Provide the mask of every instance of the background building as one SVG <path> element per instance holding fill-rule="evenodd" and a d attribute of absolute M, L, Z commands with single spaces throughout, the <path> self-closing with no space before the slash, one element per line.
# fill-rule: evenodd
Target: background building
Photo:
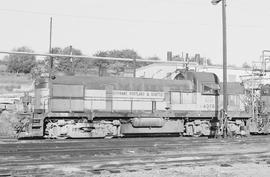
<path fill-rule="evenodd" d="M 180 62 L 178 63 L 157 63 L 153 64 L 143 67 L 137 69 L 136 72 L 136 76 L 139 77 L 151 78 L 164 79 L 170 79 L 173 77 L 174 73 L 180 70 L 184 69 L 193 70 L 199 72 L 211 72 L 216 74 L 222 83 L 223 77 L 223 69 L 221 64 L 221 66 L 211 65 L 212 66 L 206 65 L 199 65 L 198 63 L 192 62 L 188 63 L 184 62 Z M 242 80 L 242 76 L 251 75 L 252 73 L 252 69 L 250 68 L 232 67 L 228 67 L 227 70 L 227 74 L 228 74 L 227 78 L 228 82 L 241 82 Z"/>

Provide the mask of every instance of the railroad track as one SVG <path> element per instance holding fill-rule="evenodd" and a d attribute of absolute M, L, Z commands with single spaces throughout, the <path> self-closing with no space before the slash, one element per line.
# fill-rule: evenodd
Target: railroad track
<path fill-rule="evenodd" d="M 126 171 L 149 170 L 157 168 L 163 169 L 178 166 L 214 164 L 218 163 L 223 164 L 230 164 L 238 162 L 248 162 L 252 161 L 257 162 L 270 162 L 270 138 L 266 136 L 252 137 L 241 139 L 229 139 L 223 140 L 191 138 L 139 138 L 102 140 L 104 139 L 84 140 L 42 141 L 23 141 L 0 144 L 0 176 L 23 176 L 27 173 L 33 176 L 38 175 L 44 175 L 59 176 L 66 171 L 63 167 L 66 167 L 83 176 L 83 174 L 98 174 L 107 171 L 112 173 Z"/>

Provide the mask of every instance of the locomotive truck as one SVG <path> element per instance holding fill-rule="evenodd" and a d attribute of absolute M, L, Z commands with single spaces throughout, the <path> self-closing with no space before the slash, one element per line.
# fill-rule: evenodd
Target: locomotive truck
<path fill-rule="evenodd" d="M 135 135 L 139 136 L 144 135 L 171 134 L 187 136 L 209 136 L 214 129 L 221 123 L 222 97 L 222 89 L 218 77 L 213 73 L 185 71 L 177 74 L 173 80 L 152 79 L 144 78 L 107 77 L 87 76 L 72 76 L 56 75 L 51 78 L 46 77 L 35 80 L 34 99 L 34 109 L 29 115 L 30 123 L 27 129 L 23 132 L 21 132 L 20 137 L 72 138 L 89 138 L 112 137 L 118 137 Z M 249 112 L 245 109 L 244 96 L 244 88 L 238 83 L 228 84 L 228 109 L 227 113 L 228 121 L 226 121 L 227 129 L 230 133 L 236 135 L 242 133 L 248 134 L 249 120 L 251 116 Z"/>

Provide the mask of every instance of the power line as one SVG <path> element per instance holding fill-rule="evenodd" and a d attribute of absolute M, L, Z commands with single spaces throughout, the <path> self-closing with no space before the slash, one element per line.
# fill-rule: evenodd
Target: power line
<path fill-rule="evenodd" d="M 117 18 L 103 17 L 87 16 L 75 15 L 69 14 L 55 13 L 43 12 L 33 11 L 29 11 L 13 9 L 0 9 L 0 12 L 9 12 L 16 13 L 33 14 L 47 16 L 57 16 L 62 17 L 73 18 L 87 21 L 91 20 L 91 21 L 95 20 L 96 21 L 105 21 L 110 22 L 114 21 L 124 23 L 145 23 L 162 24 L 181 25 L 188 25 L 197 26 L 212 27 L 217 25 L 214 25 L 206 23 L 199 23 L 188 21 L 183 21 L 185 20 L 179 21 L 171 21 L 147 19 L 135 19 Z M 252 29 L 256 29 L 269 28 L 265 26 L 253 25 L 228 25 L 228 28 L 239 28 Z"/>
<path fill-rule="evenodd" d="M 57 16 L 73 18 L 90 20 L 107 21 L 118 21 L 122 22 L 139 23 L 159 23 L 166 24 L 164 23 L 175 24 L 180 24 L 188 21 L 167 21 L 148 19 L 134 19 L 118 18 L 102 17 L 88 16 L 74 15 L 70 14 L 54 13 L 45 12 L 31 11 L 20 10 L 12 9 L 0 9 L 0 11 L 5 12 L 12 12 L 17 13 L 32 14 L 50 16 Z M 208 24 L 198 24 L 201 25 L 210 25 Z"/>
<path fill-rule="evenodd" d="M 17 13 L 32 14 L 48 16 L 55 16 L 72 18 L 89 21 L 87 20 L 104 21 L 110 22 L 114 21 L 127 23 L 144 23 L 163 24 L 180 25 L 187 24 L 197 26 L 215 26 L 205 23 L 193 23 L 189 21 L 168 21 L 162 20 L 144 19 L 135 19 L 117 18 L 103 17 L 85 16 L 81 16 L 69 14 L 55 13 L 44 12 L 30 11 L 21 10 L 11 9 L 0 9 L 0 11 L 5 12 L 12 12 Z"/>

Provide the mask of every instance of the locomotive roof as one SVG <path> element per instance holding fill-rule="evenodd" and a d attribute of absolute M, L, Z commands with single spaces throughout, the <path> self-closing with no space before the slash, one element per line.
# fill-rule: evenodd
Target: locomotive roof
<path fill-rule="evenodd" d="M 202 82 L 209 82 L 217 84 L 219 84 L 219 80 L 216 74 L 212 73 L 202 72 L 192 72 L 194 73 L 190 73 L 193 74 L 196 78 L 196 79 Z"/>
<path fill-rule="evenodd" d="M 187 71 L 183 71 L 176 75 L 175 78 L 177 80 L 188 80 L 192 81 L 194 86 L 194 90 L 201 92 L 202 90 L 202 85 L 207 85 L 214 89 L 220 89 L 219 82 L 219 80 L 216 74 L 207 72 L 199 72 Z"/>
<path fill-rule="evenodd" d="M 194 90 L 194 86 L 192 82 L 188 80 L 170 80 L 156 79 L 142 78 L 108 77 L 86 76 L 56 76 L 56 78 L 51 82 L 54 84 L 65 84 L 69 85 L 70 84 L 79 85 L 83 85 L 87 88 L 92 89 L 106 89 L 106 86 L 112 86 L 114 90 L 147 91 L 163 91 L 167 89 L 173 91 L 184 91 L 191 92 Z"/>
<path fill-rule="evenodd" d="M 182 72 L 178 74 L 175 78 L 177 79 L 192 80 L 195 82 L 206 83 L 210 83 L 219 84 L 219 80 L 216 74 L 207 72 L 199 72 L 185 71 L 187 72 Z"/>

